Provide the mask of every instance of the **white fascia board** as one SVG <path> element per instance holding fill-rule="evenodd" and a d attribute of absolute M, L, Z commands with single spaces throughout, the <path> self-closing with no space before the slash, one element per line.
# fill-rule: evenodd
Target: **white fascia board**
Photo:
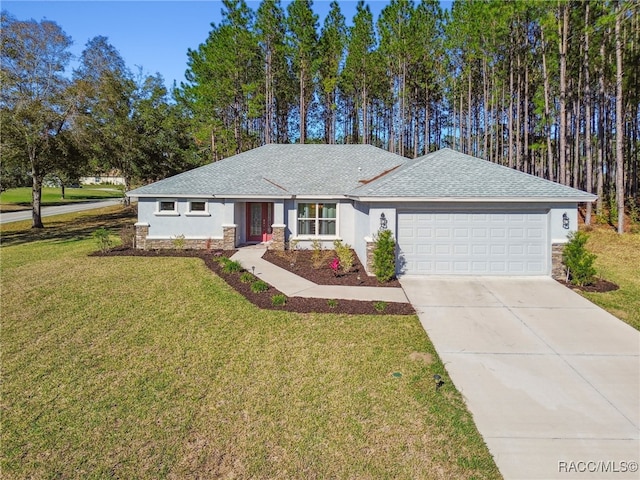
<path fill-rule="evenodd" d="M 349 196 L 349 198 L 363 202 L 403 202 L 420 203 L 418 202 L 431 203 L 468 203 L 473 202 L 496 203 L 582 203 L 593 202 L 597 199 L 596 195 L 591 198 L 579 197 L 367 197 Z"/>
<path fill-rule="evenodd" d="M 136 198 L 164 198 L 168 199 L 183 198 L 193 199 L 197 198 L 206 199 L 210 199 L 217 198 L 213 195 L 209 194 L 205 195 L 201 194 L 139 194 L 131 195 L 128 193 L 125 195 Z"/>
<path fill-rule="evenodd" d="M 330 200 L 339 201 L 347 199 L 350 199 L 350 197 L 343 195 L 295 195 L 295 199 L 299 201 L 314 200 Z"/>
<path fill-rule="evenodd" d="M 253 199 L 262 200 L 272 200 L 289 199 L 295 197 L 292 195 L 239 195 L 235 194 L 231 195 L 232 194 L 226 195 L 227 194 L 221 195 L 216 195 L 213 195 L 213 198 L 228 199 L 232 199 L 249 200 Z"/>

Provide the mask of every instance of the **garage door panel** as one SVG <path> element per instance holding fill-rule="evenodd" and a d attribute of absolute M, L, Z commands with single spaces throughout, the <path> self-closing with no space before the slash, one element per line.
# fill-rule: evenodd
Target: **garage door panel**
<path fill-rule="evenodd" d="M 547 216 L 546 212 L 532 213 L 512 213 L 498 212 L 482 213 L 460 212 L 437 213 L 431 212 L 413 212 L 398 214 L 398 239 L 400 272 L 404 273 L 425 274 L 452 274 L 543 275 L 548 273 Z"/>

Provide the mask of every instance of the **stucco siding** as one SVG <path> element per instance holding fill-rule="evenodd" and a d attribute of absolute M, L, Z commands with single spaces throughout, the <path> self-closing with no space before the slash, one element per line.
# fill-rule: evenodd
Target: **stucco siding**
<path fill-rule="evenodd" d="M 361 202 L 354 202 L 353 209 L 353 226 L 354 234 L 353 247 L 360 261 L 364 265 L 366 265 L 366 242 L 365 238 L 370 236 L 369 219 L 368 213 L 369 211 L 369 205 Z"/>
<path fill-rule="evenodd" d="M 138 203 L 139 222 L 149 223 L 149 230 L 148 239 L 168 239 L 183 235 L 187 239 L 223 238 L 222 219 L 224 215 L 224 205 L 220 202 L 207 200 L 206 212 L 189 212 L 189 199 L 161 199 L 176 202 L 176 208 L 175 213 L 158 212 L 158 199 L 141 198 Z"/>

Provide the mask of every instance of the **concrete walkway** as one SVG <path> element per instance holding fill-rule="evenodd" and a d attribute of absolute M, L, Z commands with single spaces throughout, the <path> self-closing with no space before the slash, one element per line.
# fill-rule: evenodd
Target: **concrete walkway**
<path fill-rule="evenodd" d="M 440 277 L 405 277 L 400 278 L 402 285 L 456 387 L 462 394 L 501 472 L 506 479 L 619 479 L 640 478 L 637 468 L 640 460 L 640 332 L 550 278 Z"/>
<path fill-rule="evenodd" d="M 253 272 L 258 277 L 289 297 L 297 297 L 335 299 L 373 301 L 381 301 L 405 303 L 409 301 L 401 288 L 385 287 L 332 286 L 318 285 L 277 266 L 261 258 L 267 249 L 264 245 L 255 245 L 240 248 L 231 258 L 240 262 L 244 269 Z"/>

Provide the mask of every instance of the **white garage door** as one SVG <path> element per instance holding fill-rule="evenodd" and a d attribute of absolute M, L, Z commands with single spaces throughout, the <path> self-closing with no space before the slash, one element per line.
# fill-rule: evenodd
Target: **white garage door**
<path fill-rule="evenodd" d="M 538 213 L 473 213 L 463 212 L 443 213 L 407 212 L 398 214 L 398 273 L 409 274 L 463 274 L 486 275 L 548 275 L 547 230 L 547 214 L 542 212 Z"/>

